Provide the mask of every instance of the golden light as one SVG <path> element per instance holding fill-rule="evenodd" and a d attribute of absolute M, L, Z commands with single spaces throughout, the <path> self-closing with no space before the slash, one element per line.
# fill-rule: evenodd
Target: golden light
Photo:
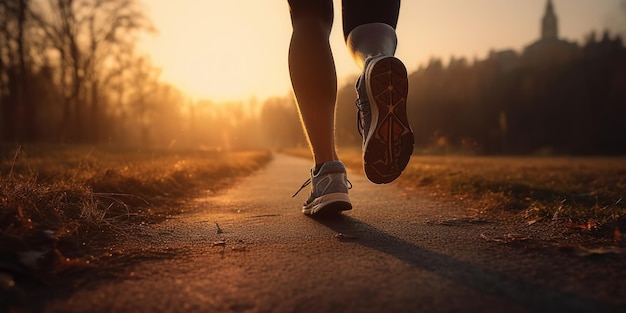
<path fill-rule="evenodd" d="M 225 101 L 249 98 L 252 94 L 262 97 L 285 93 L 290 89 L 286 59 L 290 30 L 289 12 L 286 1 L 199 1 L 189 0 L 177 1 L 155 0 L 147 3 L 151 15 L 159 33 L 156 37 L 147 39 L 145 45 L 147 51 L 151 54 L 156 65 L 163 67 L 163 80 L 171 82 L 193 98 L 209 98 L 216 101 Z M 276 12 L 261 20 L 260 15 L 264 12 Z"/>
<path fill-rule="evenodd" d="M 193 98 L 209 98 L 217 102 L 247 99 L 253 96 L 261 99 L 277 95 L 286 95 L 290 90 L 287 56 L 291 30 L 287 0 L 231 0 L 227 1 L 187 0 L 150 0 L 144 2 L 159 34 L 142 42 L 140 47 L 151 55 L 154 63 L 163 69 L 162 80 L 171 83 Z M 495 0 L 445 0 L 439 1 L 403 1 L 398 26 L 399 44 L 397 54 L 412 72 L 435 56 L 446 62 L 452 57 L 485 58 L 491 50 L 514 49 L 518 51 L 538 37 L 538 20 L 545 6 L 545 0 L 530 0 L 513 4 Z M 562 20 L 562 34 L 567 39 L 580 41 L 593 29 L 600 31 L 607 26 L 611 10 L 618 6 L 619 0 L 610 0 L 599 2 L 578 0 L 574 1 L 555 1 Z M 344 78 L 356 75 L 358 71 L 345 50 L 341 27 L 341 0 L 335 0 L 335 22 L 331 40 L 340 82 L 345 83 Z"/>

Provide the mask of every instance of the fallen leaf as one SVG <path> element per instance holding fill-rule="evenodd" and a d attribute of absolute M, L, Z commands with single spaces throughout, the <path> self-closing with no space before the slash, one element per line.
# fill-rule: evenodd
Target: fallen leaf
<path fill-rule="evenodd" d="M 584 257 L 592 256 L 597 255 L 622 254 L 626 251 L 626 249 L 618 247 L 612 246 L 606 246 L 608 247 L 590 248 L 582 247 L 578 247 L 574 252 L 576 255 Z"/>
<path fill-rule="evenodd" d="M 570 222 L 566 222 L 562 224 L 562 225 L 567 228 L 581 230 L 588 230 L 588 226 L 587 224 L 583 224 Z"/>
<path fill-rule="evenodd" d="M 534 219 L 526 222 L 527 226 L 530 226 L 542 220 L 542 218 L 537 218 L 539 219 Z"/>
<path fill-rule="evenodd" d="M 506 234 L 501 237 L 502 238 L 493 237 L 489 237 L 483 233 L 479 237 L 487 241 L 501 243 L 508 243 L 519 242 L 529 240 L 529 238 L 527 237 L 516 234 Z"/>
<path fill-rule="evenodd" d="M 587 230 L 597 230 L 598 226 L 597 222 L 595 220 L 591 219 L 589 219 L 587 223 Z"/>
<path fill-rule="evenodd" d="M 615 244 L 616 246 L 620 246 L 621 242 L 622 242 L 623 238 L 622 234 L 619 228 L 620 227 L 615 227 L 614 236 Z"/>
<path fill-rule="evenodd" d="M 502 237 L 508 242 L 523 241 L 529 240 L 528 239 L 530 238 L 521 235 L 515 234 L 506 234 Z"/>
<path fill-rule="evenodd" d="M 340 240 L 354 240 L 358 239 L 358 237 L 346 234 L 340 233 L 338 233 L 334 235 L 334 237 Z"/>
<path fill-rule="evenodd" d="M 504 241 L 501 239 L 500 239 L 489 237 L 483 233 L 481 233 L 480 236 L 480 238 L 484 239 L 484 240 L 492 242 L 496 242 L 500 243 Z"/>

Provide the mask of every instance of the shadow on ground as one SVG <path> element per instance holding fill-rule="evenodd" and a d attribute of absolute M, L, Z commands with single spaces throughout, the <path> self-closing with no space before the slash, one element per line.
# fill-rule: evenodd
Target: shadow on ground
<path fill-rule="evenodd" d="M 343 235 L 344 240 L 351 240 L 368 248 L 377 250 L 418 268 L 431 272 L 482 293 L 496 296 L 517 304 L 524 306 L 533 311 L 540 312 L 611 312 L 616 310 L 611 306 L 545 286 L 517 279 L 503 273 L 419 247 L 382 231 L 364 222 L 346 215 L 340 214 L 331 216 L 312 217 L 316 221 L 338 233 Z"/>

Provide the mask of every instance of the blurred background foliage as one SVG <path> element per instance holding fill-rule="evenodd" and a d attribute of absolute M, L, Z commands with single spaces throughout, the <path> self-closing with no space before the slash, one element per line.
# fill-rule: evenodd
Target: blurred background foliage
<path fill-rule="evenodd" d="M 254 98 L 239 102 L 219 103 L 204 99 L 190 99 L 175 87 L 159 80 L 160 71 L 147 56 L 138 54 L 135 48 L 137 36 L 156 31 L 137 0 L 3 0 L 0 5 L 0 141 L 4 143 L 62 143 L 152 147 L 199 147 L 218 150 L 302 147 L 306 145 L 293 96 L 289 94 L 262 100 Z M 446 62 L 436 58 L 410 75 L 409 117 L 415 132 L 417 151 L 425 153 L 519 154 L 626 154 L 626 49 L 620 36 L 607 32 L 600 34 L 591 32 L 582 44 L 542 37 L 521 51 L 492 51 L 485 60 L 454 58 Z M 360 146 L 360 140 L 356 128 L 355 90 L 352 83 L 339 87 L 337 115 L 337 142 L 345 146 Z"/>

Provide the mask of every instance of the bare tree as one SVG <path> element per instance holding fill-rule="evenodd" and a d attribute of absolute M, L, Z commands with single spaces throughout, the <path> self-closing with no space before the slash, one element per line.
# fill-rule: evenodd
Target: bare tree
<path fill-rule="evenodd" d="M 27 66 L 28 51 L 26 41 L 27 26 L 26 22 L 27 12 L 29 8 L 29 0 L 8 0 L 0 3 L 0 11 L 2 16 L 0 22 L 0 37 L 3 43 L 0 47 L 0 96 L 2 103 L 3 136 L 5 140 L 18 140 L 23 139 L 32 140 L 36 135 L 35 124 L 32 120 L 34 107 L 29 98 L 28 81 L 29 70 Z"/>
<path fill-rule="evenodd" d="M 5 1 L 0 3 L 0 119 L 2 122 L 2 129 L 0 130 L 1 138 L 5 140 L 10 140 L 14 135 L 15 130 L 14 126 L 15 103 L 9 99 L 10 95 L 9 90 L 9 84 L 10 70 L 13 66 L 11 42 L 13 41 L 13 36 L 11 30 L 11 25 L 14 18 L 13 9 L 14 5 L 14 1 Z"/>
<path fill-rule="evenodd" d="M 112 70 L 110 63 L 115 62 L 116 55 L 128 51 L 128 47 L 133 45 L 136 35 L 145 31 L 154 31 L 151 23 L 142 12 L 137 0 L 39 0 L 31 15 L 51 41 L 53 49 L 57 52 L 60 70 L 58 80 L 64 93 L 63 120 L 61 124 L 66 137 L 73 140 L 94 142 L 100 139 L 99 131 L 100 127 L 99 117 L 104 110 L 101 101 L 104 88 Z"/>
<path fill-rule="evenodd" d="M 132 87 L 130 98 L 131 105 L 130 110 L 136 118 L 136 125 L 139 125 L 141 132 L 140 140 L 142 144 L 149 145 L 151 140 L 150 135 L 150 131 L 154 115 L 158 108 L 159 99 L 155 99 L 156 92 L 160 86 L 158 83 L 158 78 L 160 75 L 160 70 L 156 69 L 144 56 L 136 60 L 135 64 L 131 67 L 130 78 L 129 76 Z"/>

